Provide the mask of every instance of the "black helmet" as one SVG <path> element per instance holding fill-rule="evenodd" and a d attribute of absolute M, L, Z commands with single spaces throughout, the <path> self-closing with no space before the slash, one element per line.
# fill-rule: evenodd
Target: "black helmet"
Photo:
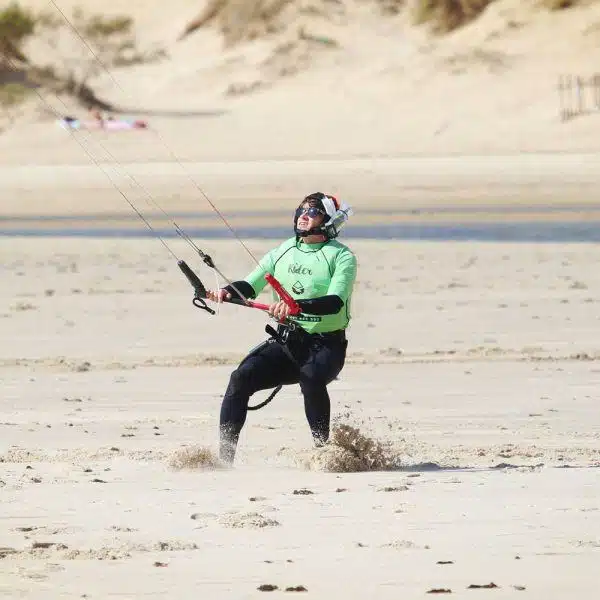
<path fill-rule="evenodd" d="M 296 210 L 294 218 L 294 231 L 297 237 L 305 237 L 309 235 L 322 234 L 329 239 L 337 237 L 342 224 L 346 220 L 350 210 L 347 206 L 343 210 L 338 199 L 334 196 L 325 194 L 321 192 L 315 192 L 305 197 Z M 322 224 L 309 230 L 300 230 L 297 226 L 298 220 L 302 212 L 302 205 L 308 203 L 311 208 L 315 208 L 324 214 L 325 217 Z"/>

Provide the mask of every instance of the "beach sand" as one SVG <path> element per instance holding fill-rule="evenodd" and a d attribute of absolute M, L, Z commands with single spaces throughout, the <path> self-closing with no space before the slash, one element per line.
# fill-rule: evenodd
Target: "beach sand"
<path fill-rule="evenodd" d="M 0 404 L 0 595 L 7 598 L 257 598 L 268 592 L 260 586 L 277 586 L 274 595 L 302 585 L 308 598 L 419 598 L 434 590 L 449 590 L 460 597 L 529 597 L 553 600 L 596 593 L 594 568 L 598 560 L 600 459 L 596 399 L 598 384 L 598 246 L 347 240 L 360 259 L 347 364 L 331 387 L 336 442 L 324 451 L 312 450 L 298 386 L 286 387 L 268 406 L 249 415 L 233 470 L 214 464 L 220 399 L 236 361 L 265 335 L 263 312 L 223 305 L 216 317 L 193 308 L 190 286 L 157 240 L 3 238 L 0 242 L 3 269 L 0 302 L 2 400 Z M 237 278 L 253 265 L 237 241 L 212 240 L 206 245 L 225 274 Z M 184 255 L 208 283 L 213 274 L 185 251 Z M 272 242 L 248 240 L 248 246 L 258 257 Z M 342 434 L 372 442 L 347 448 Z"/>
<path fill-rule="evenodd" d="M 44 93 L 0 122 L 0 360 L 0 597 L 12 600 L 110 599 L 237 600 L 298 595 L 313 600 L 410 600 L 446 594 L 460 598 L 560 600 L 597 597 L 600 542 L 600 429 L 598 425 L 600 249 L 595 243 L 362 240 L 352 232 L 371 225 L 494 224 L 597 222 L 600 203 L 599 114 L 586 89 L 579 117 L 562 121 L 557 86 L 559 75 L 590 77 L 598 70 L 600 2 L 554 13 L 518 0 L 497 0 L 476 22 L 447 36 L 434 37 L 406 22 L 406 14 L 381 16 L 381 3 L 289 3 L 274 34 L 227 48 L 215 23 L 176 41 L 202 7 L 186 1 L 140 0 L 106 0 L 102 12 L 132 14 L 141 50 L 157 45 L 168 52 L 165 61 L 100 72 L 89 81 L 99 95 L 123 109 L 115 114 L 148 119 L 148 130 L 70 134 L 55 123 L 64 114 L 82 115 L 82 107 Z M 188 227 L 202 228 L 195 240 L 229 279 L 244 276 L 255 262 L 234 237 L 215 239 L 207 233 L 226 229 L 206 199 L 213 201 L 235 228 L 290 227 L 293 209 L 304 195 L 319 190 L 340 196 L 357 210 L 341 239 L 355 250 L 359 265 L 345 369 L 330 386 L 334 428 L 330 446 L 313 450 L 298 386 L 285 387 L 266 408 L 249 414 L 234 468 L 224 470 L 215 458 L 220 403 L 232 369 L 266 334 L 264 313 L 225 304 L 214 317 L 192 306 L 192 289 L 166 248 L 156 239 L 60 237 L 61 230 L 94 227 L 145 230 L 119 191 L 162 228 L 173 229 L 154 201 Z M 64 28 L 51 47 L 34 38 L 26 50 L 37 64 L 90 66 L 89 50 Z M 167 242 L 211 286 L 222 284 L 181 239 Z M 253 256 L 261 256 L 275 241 L 243 236 Z M 301 30 L 335 40 L 336 48 L 298 37 Z M 63 0 L 58 6 L 98 10 L 98 2 Z M 49 10 L 48 0 L 26 0 L 26 6 Z M 32 237 L 8 236 L 27 229 Z"/>

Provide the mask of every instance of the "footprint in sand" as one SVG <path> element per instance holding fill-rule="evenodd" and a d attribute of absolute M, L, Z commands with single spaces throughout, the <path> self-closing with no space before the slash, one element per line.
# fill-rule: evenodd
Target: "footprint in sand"
<path fill-rule="evenodd" d="M 118 546 L 105 546 L 98 548 L 91 548 L 83 549 L 70 547 L 64 543 L 44 542 L 33 542 L 29 549 L 21 550 L 16 550 L 12 548 L 0 548 L 0 558 L 18 558 L 22 557 L 46 560 L 75 560 L 79 559 L 90 560 L 117 560 L 132 557 L 135 553 L 158 552 L 169 552 L 195 550 L 199 548 L 195 543 L 182 542 L 176 541 L 161 541 L 147 545 L 126 543 Z"/>
<path fill-rule="evenodd" d="M 381 545 L 380 547 L 384 548 L 403 549 L 427 549 L 431 548 L 428 545 L 420 546 L 411 541 L 407 540 L 395 540 L 395 541 Z"/>
<path fill-rule="evenodd" d="M 409 487 L 405 485 L 400 485 L 398 486 L 387 486 L 380 488 L 377 489 L 378 492 L 393 492 L 408 491 Z"/>
<path fill-rule="evenodd" d="M 124 526 L 120 526 L 114 525 L 109 528 L 109 530 L 113 531 L 130 533 L 131 532 L 135 532 L 139 531 L 138 529 Z"/>
<path fill-rule="evenodd" d="M 277 520 L 266 517 L 265 516 L 255 512 L 251 512 L 247 513 L 230 513 L 219 516 L 218 522 L 223 526 L 230 528 L 242 528 L 259 529 L 269 527 L 281 526 Z"/>
<path fill-rule="evenodd" d="M 193 513 L 190 517 L 191 519 L 199 522 L 197 528 L 204 528 L 209 526 L 209 524 L 217 522 L 219 515 L 215 513 Z"/>
<path fill-rule="evenodd" d="M 287 592 L 303 592 L 308 591 L 307 588 L 302 585 L 297 585 L 299 586 L 290 586 L 285 588 L 286 593 Z"/>

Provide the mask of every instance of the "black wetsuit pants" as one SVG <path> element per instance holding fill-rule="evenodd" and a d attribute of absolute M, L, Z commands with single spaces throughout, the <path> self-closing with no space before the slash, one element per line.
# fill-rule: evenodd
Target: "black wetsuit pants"
<path fill-rule="evenodd" d="M 232 373 L 222 403 L 220 415 L 220 458 L 226 462 L 233 462 L 240 433 L 245 423 L 250 397 L 258 391 L 271 389 L 281 385 L 289 385 L 299 383 L 304 400 L 305 413 L 315 444 L 320 445 L 328 440 L 330 425 L 330 398 L 326 386 L 336 378 L 344 366 L 347 346 L 347 341 L 343 331 L 326 334 L 311 334 L 290 332 L 286 346 L 294 358 L 294 362 L 280 343 L 271 339 L 251 352 Z"/>

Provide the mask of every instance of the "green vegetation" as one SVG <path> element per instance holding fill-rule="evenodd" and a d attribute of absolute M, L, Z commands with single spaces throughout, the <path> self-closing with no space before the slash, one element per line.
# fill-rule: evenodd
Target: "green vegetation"
<path fill-rule="evenodd" d="M 74 13 L 74 23 L 84 38 L 88 38 L 96 39 L 104 37 L 110 37 L 123 34 L 130 35 L 133 27 L 133 19 L 127 16 L 104 17 L 101 15 L 96 15 L 86 18 L 80 9 L 76 9 Z"/>
<path fill-rule="evenodd" d="M 0 84 L 0 107 L 7 110 L 21 104 L 31 92 L 31 88 L 19 83 L 8 83 L 4 84 Z"/>
<path fill-rule="evenodd" d="M 541 6 L 553 11 L 560 10 L 572 7 L 580 3 L 579 0 L 540 0 Z"/>
<path fill-rule="evenodd" d="M 477 18 L 493 0 L 415 0 L 413 11 L 414 23 L 419 24 L 430 24 L 433 32 L 437 34 L 445 34 L 457 29 Z M 553 11 L 566 9 L 583 4 L 592 0 L 535 0 L 541 8 Z"/>
<path fill-rule="evenodd" d="M 150 62 L 161 58 L 165 55 L 161 50 L 147 53 L 140 53 L 136 48 L 133 18 L 124 15 L 106 16 L 99 14 L 88 14 L 76 7 L 69 16 L 70 25 L 58 12 L 50 10 L 36 13 L 22 7 L 14 0 L 10 5 L 0 10 L 0 103 L 3 108 L 16 106 L 26 99 L 31 88 L 37 86 L 54 92 L 70 95 L 85 105 L 108 109 L 112 108 L 109 104 L 98 99 L 88 84 L 91 79 L 111 67 Z M 26 42 L 31 36 L 35 36 L 38 55 L 28 53 Z M 47 46 L 48 52 L 39 52 L 40 44 Z"/>
<path fill-rule="evenodd" d="M 414 10 L 414 19 L 416 24 L 421 24 L 430 23 L 433 31 L 438 34 L 442 34 L 450 32 L 475 19 L 493 0 L 416 0 Z"/>
<path fill-rule="evenodd" d="M 16 3 L 13 3 L 0 11 L 0 66 L 4 67 L 14 60 L 22 62 L 26 60 L 20 49 L 22 44 L 26 38 L 34 33 L 36 22 L 34 15 L 30 12 L 19 7 Z"/>

